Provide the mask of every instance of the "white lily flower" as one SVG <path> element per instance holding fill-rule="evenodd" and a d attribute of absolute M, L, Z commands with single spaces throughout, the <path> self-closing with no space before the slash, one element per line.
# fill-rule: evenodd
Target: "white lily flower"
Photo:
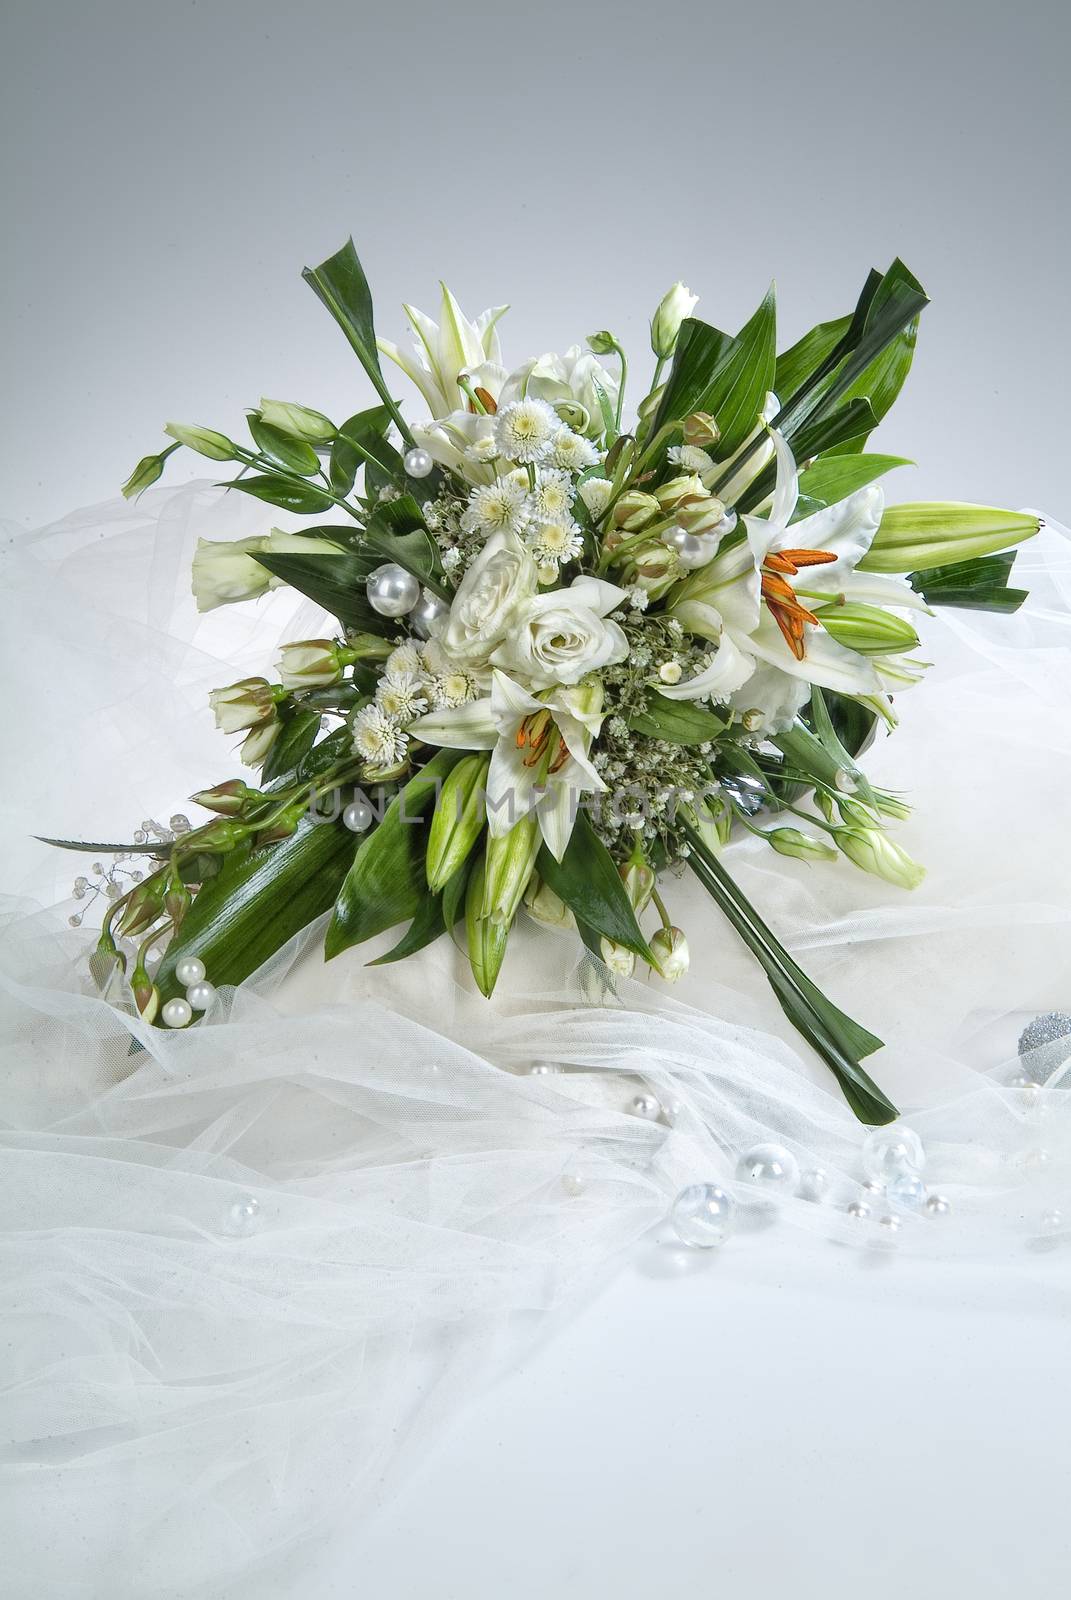
<path fill-rule="evenodd" d="M 457 382 L 463 373 L 473 375 L 473 385 L 486 387 L 477 371 L 487 362 L 500 369 L 501 353 L 496 328 L 497 322 L 508 308 L 504 305 L 486 310 L 473 322 L 465 317 L 455 298 L 445 284 L 441 283 L 441 309 L 438 323 L 416 308 L 408 305 L 403 306 L 416 339 L 415 358 L 388 340 L 377 339 L 377 348 L 401 368 L 421 392 L 433 419 L 440 420 L 467 406 L 467 398 Z"/>
<path fill-rule="evenodd" d="M 556 859 L 561 860 L 571 836 L 582 793 L 600 791 L 606 787 L 589 759 L 589 749 L 603 722 L 601 686 L 597 681 L 553 689 L 538 699 L 500 670 L 494 669 L 490 696 L 457 708 L 430 713 L 411 724 L 410 733 L 429 744 L 473 750 L 489 749 L 493 752 L 486 780 L 488 829 L 495 838 L 508 833 L 517 821 L 535 808 L 543 838 Z"/>
<path fill-rule="evenodd" d="M 595 438 L 603 433 L 603 421 L 596 386 L 605 394 L 612 408 L 616 408 L 619 385 L 618 378 L 602 365 L 591 352 L 575 344 L 562 355 L 547 353 L 526 363 L 507 377 L 498 396 L 500 407 L 521 399 L 541 399 L 554 407 L 565 422 L 578 433 Z"/>

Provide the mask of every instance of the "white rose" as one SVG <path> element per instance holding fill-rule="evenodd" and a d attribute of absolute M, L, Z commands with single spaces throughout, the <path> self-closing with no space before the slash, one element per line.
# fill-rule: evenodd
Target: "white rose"
<path fill-rule="evenodd" d="M 612 408 L 617 406 L 619 379 L 600 363 L 592 353 L 576 344 L 562 355 L 547 353 L 510 374 L 503 385 L 498 401 L 500 409 L 521 398 L 536 398 L 544 400 L 558 410 L 563 406 L 581 407 L 586 418 L 568 414 L 564 418 L 575 431 L 595 437 L 603 433 L 603 421 L 596 386 L 602 389 Z"/>
<path fill-rule="evenodd" d="M 326 541 L 272 530 L 270 534 L 223 542 L 199 539 L 192 563 L 192 588 L 198 611 L 206 612 L 225 604 L 256 598 L 283 585 L 284 580 L 274 576 L 254 558 L 257 553 L 341 553 L 338 547 Z"/>
<path fill-rule="evenodd" d="M 626 636 L 616 623 L 606 620 L 607 614 L 626 600 L 625 590 L 599 579 L 579 576 L 570 587 L 534 596 L 523 604 L 512 619 L 509 634 L 490 656 L 491 664 L 524 676 L 532 685 L 577 684 L 585 675 L 625 659 L 629 651 Z"/>
<path fill-rule="evenodd" d="M 474 668 L 486 667 L 494 649 L 504 637 L 519 606 L 535 593 L 538 581 L 535 563 L 529 551 L 514 534 L 502 532 L 492 536 L 465 574 L 452 601 L 449 618 L 439 640 L 446 655 L 458 664 Z"/>

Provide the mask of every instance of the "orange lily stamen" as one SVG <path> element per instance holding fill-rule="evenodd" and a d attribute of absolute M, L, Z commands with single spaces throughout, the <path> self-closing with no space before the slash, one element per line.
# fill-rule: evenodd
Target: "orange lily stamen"
<path fill-rule="evenodd" d="M 835 562 L 838 558 L 837 553 L 820 550 L 796 549 L 787 549 L 777 553 L 782 557 L 790 561 L 798 568 Z"/>

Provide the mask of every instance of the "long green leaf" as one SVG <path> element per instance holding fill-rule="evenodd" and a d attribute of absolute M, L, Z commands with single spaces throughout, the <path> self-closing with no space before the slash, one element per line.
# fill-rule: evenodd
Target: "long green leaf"
<path fill-rule="evenodd" d="M 330 510 L 334 504 L 332 496 L 310 484 L 270 475 L 251 475 L 229 481 L 221 486 L 246 494 L 296 514 L 311 515 Z"/>
<path fill-rule="evenodd" d="M 321 725 L 321 717 L 319 711 L 297 708 L 283 714 L 283 727 L 271 748 L 262 770 L 262 780 L 267 783 L 295 770 L 310 752 L 314 744 Z"/>
<path fill-rule="evenodd" d="M 301 275 L 339 324 L 403 437 L 410 445 L 413 441 L 411 433 L 383 379 L 376 342 L 372 299 L 367 280 L 351 238 L 339 251 L 315 268 L 306 268 Z"/>
<path fill-rule="evenodd" d="M 613 860 L 597 835 L 586 813 L 582 809 L 577 816 L 572 835 L 560 863 L 544 845 L 538 857 L 538 870 L 543 880 L 575 914 L 578 920 L 602 935 L 649 961 L 653 958 L 641 931 L 626 890 Z"/>
<path fill-rule="evenodd" d="M 776 313 L 774 291 L 772 285 L 760 306 L 734 339 L 697 319 L 685 319 L 678 338 L 674 361 L 659 410 L 656 427 L 681 419 L 695 411 L 708 411 L 716 417 L 721 433 L 715 454 L 725 460 L 739 448 L 755 425 L 773 381 L 775 367 Z"/>
<path fill-rule="evenodd" d="M 444 749 L 439 751 L 406 785 L 389 805 L 379 826 L 363 840 L 338 894 L 334 914 L 325 939 L 325 953 L 329 960 L 348 948 L 417 915 L 430 894 L 425 875 L 426 828 L 421 823 L 437 798 L 440 784 L 464 752 Z"/>
<path fill-rule="evenodd" d="M 239 984 L 295 934 L 331 907 L 353 855 L 355 836 L 340 823 L 318 823 L 306 817 L 292 837 L 258 851 L 228 856 L 224 870 L 197 893 L 178 934 L 168 948 L 156 979 L 163 1002 L 184 991 L 174 972 L 181 957 L 194 954 L 204 961 L 210 980 L 216 984 Z"/>
<path fill-rule="evenodd" d="M 385 481 L 393 481 L 394 463 L 400 468 L 400 459 L 385 437 L 392 418 L 387 407 L 380 404 L 353 415 L 342 424 L 332 445 L 329 474 L 334 492 L 344 497 L 352 491 L 357 472 L 363 463 L 366 469 L 366 484 L 369 462 L 378 467 Z"/>
<path fill-rule="evenodd" d="M 986 557 L 946 565 L 907 575 L 909 583 L 929 604 L 1010 614 L 1018 610 L 1028 596 L 1028 591 L 1009 587 L 1008 582 L 1016 557 L 1016 551 L 1008 551 Z"/>
<path fill-rule="evenodd" d="M 261 453 L 286 471 L 302 476 L 314 475 L 319 469 L 319 458 L 311 445 L 286 433 L 263 420 L 259 413 L 254 412 L 247 419 L 250 432 Z"/>
<path fill-rule="evenodd" d="M 799 493 L 825 505 L 833 505 L 890 471 L 902 466 L 915 464 L 907 459 L 889 455 L 871 454 L 832 455 L 821 457 L 811 468 L 801 474 L 799 480 Z"/>
<path fill-rule="evenodd" d="M 339 550 L 338 554 L 318 552 L 308 554 L 263 552 L 254 558 L 269 571 L 331 613 L 347 628 L 384 635 L 390 630 L 391 622 L 374 611 L 367 599 L 365 586 L 368 575 L 382 558 L 377 554 Z"/>

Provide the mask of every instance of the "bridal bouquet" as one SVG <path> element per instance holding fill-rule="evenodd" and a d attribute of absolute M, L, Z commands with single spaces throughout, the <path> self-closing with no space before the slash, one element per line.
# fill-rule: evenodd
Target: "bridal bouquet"
<path fill-rule="evenodd" d="M 409 306 L 415 354 L 377 337 L 367 281 L 352 243 L 304 276 L 345 333 L 379 399 L 339 424 L 307 406 L 266 399 L 248 416 L 248 444 L 201 426 L 168 425 L 169 446 L 139 463 L 124 492 L 151 485 L 180 446 L 237 469 L 228 487 L 311 522 L 238 542 L 200 541 L 192 581 L 200 609 L 253 599 L 286 583 L 337 619 L 330 636 L 284 644 L 275 680 L 251 677 L 212 692 L 214 714 L 258 779 L 231 778 L 193 796 L 213 817 L 201 825 L 114 848 L 153 855 L 153 868 L 110 904 L 94 963 L 101 982 L 129 970 L 129 992 L 146 1020 L 183 1028 L 213 1003 L 215 985 L 238 983 L 305 925 L 333 908 L 324 946 L 328 957 L 404 923 L 406 931 L 380 961 L 404 958 L 446 933 L 464 940 L 477 985 L 492 994 L 517 917 L 573 928 L 613 975 L 643 962 L 673 981 L 690 959 L 659 886 L 674 868 L 693 872 L 761 963 L 787 1016 L 830 1066 L 860 1120 L 887 1123 L 896 1109 L 859 1064 L 881 1041 L 834 1006 L 806 977 L 734 883 L 719 854 L 735 829 L 747 830 L 787 857 L 847 862 L 910 889 L 922 873 L 889 832 L 908 807 L 869 783 L 857 760 L 879 723 L 895 727 L 894 696 L 924 673 L 911 614 L 940 604 L 1014 611 L 1024 594 L 1008 586 L 1014 546 L 1038 530 L 1035 518 L 966 503 L 887 505 L 877 480 L 904 461 L 868 450 L 869 437 L 906 380 L 925 294 L 901 262 L 869 277 L 854 310 L 777 353 L 773 290 L 735 336 L 693 317 L 694 296 L 676 284 L 651 320 L 654 371 L 633 417 L 625 418 L 626 353 L 611 331 L 509 370 L 500 358 L 498 306 L 470 322 L 444 286 L 438 322 Z M 379 358 L 393 362 L 418 389 L 424 420 L 405 419 Z"/>

